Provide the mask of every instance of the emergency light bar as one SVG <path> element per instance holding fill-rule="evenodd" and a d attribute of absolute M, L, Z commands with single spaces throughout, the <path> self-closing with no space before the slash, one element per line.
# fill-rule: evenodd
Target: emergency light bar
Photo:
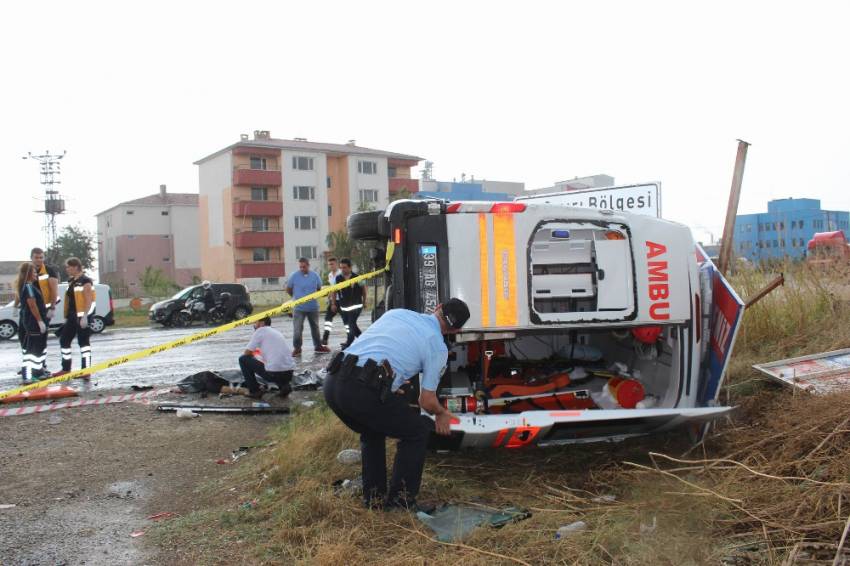
<path fill-rule="evenodd" d="M 526 204 L 517 202 L 499 202 L 495 203 L 489 202 L 480 202 L 475 201 L 471 202 L 458 202 L 449 204 L 446 209 L 446 213 L 511 213 L 524 212 L 526 209 Z"/>

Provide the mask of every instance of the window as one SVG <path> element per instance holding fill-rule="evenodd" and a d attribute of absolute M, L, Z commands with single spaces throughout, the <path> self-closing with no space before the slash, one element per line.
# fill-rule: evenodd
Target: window
<path fill-rule="evenodd" d="M 135 239 L 135 235 L 129 234 L 131 235 L 127 235 L 127 238 L 130 239 Z"/>
<path fill-rule="evenodd" d="M 786 246 L 786 242 L 784 238 L 782 239 L 780 239 L 779 242 L 781 248 L 785 248 Z"/>
<path fill-rule="evenodd" d="M 329 217 L 332 216 L 332 207 L 333 206 L 329 205 L 327 207 L 327 213 Z"/>
<path fill-rule="evenodd" d="M 746 232 L 750 233 L 752 230 L 752 224 L 748 224 L 750 223 L 746 224 Z"/>
<path fill-rule="evenodd" d="M 798 224 L 799 228 L 802 229 L 804 228 L 804 221 L 802 220 L 800 220 Z"/>
<path fill-rule="evenodd" d="M 315 191 L 314 187 L 310 186 L 293 186 L 293 198 L 297 200 L 315 200 Z"/>
<path fill-rule="evenodd" d="M 252 217 L 252 231 L 257 232 L 265 232 L 269 230 L 269 219 L 266 217 Z"/>
<path fill-rule="evenodd" d="M 332 183 L 331 181 L 331 177 L 329 176 L 327 176 L 327 188 L 331 188 Z"/>
<path fill-rule="evenodd" d="M 388 177 L 391 178 L 396 178 L 397 176 L 397 168 L 395 167 L 388 167 Z"/>
<path fill-rule="evenodd" d="M 793 248 L 796 248 L 797 246 L 797 240 L 796 238 L 792 238 L 791 240 L 791 244 Z"/>
<path fill-rule="evenodd" d="M 256 201 L 268 201 L 268 189 L 264 187 L 251 187 L 251 200 Z"/>
<path fill-rule="evenodd" d="M 372 161 L 358 161 L 358 172 L 362 174 L 377 174 L 377 163 Z"/>
<path fill-rule="evenodd" d="M 779 228 L 780 230 L 784 230 L 785 228 L 784 222 L 779 222 Z"/>
<path fill-rule="evenodd" d="M 252 156 L 250 159 L 250 168 L 254 170 L 267 170 L 267 163 L 266 158 Z"/>
<path fill-rule="evenodd" d="M 133 257 L 128 257 L 127 260 L 128 263 L 133 263 L 135 262 L 135 258 Z"/>
<path fill-rule="evenodd" d="M 305 230 L 316 229 L 316 218 L 312 216 L 294 216 L 295 224 L 295 228 L 298 229 Z"/>
<path fill-rule="evenodd" d="M 365 190 L 359 190 L 360 200 L 361 203 L 373 203 L 378 202 L 378 190 L 367 189 Z"/>
<path fill-rule="evenodd" d="M 134 213 L 134 211 L 132 210 L 127 210 L 126 213 L 128 215 L 133 215 Z"/>
<path fill-rule="evenodd" d="M 171 258 L 169 257 L 163 257 L 163 262 L 167 263 L 171 261 Z"/>
<path fill-rule="evenodd" d="M 162 238 L 165 239 L 170 239 L 170 235 L 168 234 L 164 234 L 166 235 L 162 235 Z"/>
<path fill-rule="evenodd" d="M 312 171 L 314 169 L 313 162 L 313 158 L 309 157 L 304 157 L 292 156 L 292 168 L 298 170 L 308 170 Z"/>
<path fill-rule="evenodd" d="M 269 248 L 253 248 L 253 261 L 257 262 L 268 261 L 269 259 Z"/>
<path fill-rule="evenodd" d="M 792 220 L 791 225 L 791 230 L 796 229 L 796 221 L 794 220 Z"/>
<path fill-rule="evenodd" d="M 160 212 L 162 216 L 167 216 L 169 215 L 169 211 L 165 210 Z"/>
<path fill-rule="evenodd" d="M 265 277 L 261 279 L 262 286 L 263 285 L 272 285 L 270 286 L 279 285 L 280 283 L 280 278 L 278 277 Z"/>
<path fill-rule="evenodd" d="M 308 259 L 317 259 L 317 246 L 296 246 L 295 252 L 295 256 L 299 258 L 304 257 Z"/>

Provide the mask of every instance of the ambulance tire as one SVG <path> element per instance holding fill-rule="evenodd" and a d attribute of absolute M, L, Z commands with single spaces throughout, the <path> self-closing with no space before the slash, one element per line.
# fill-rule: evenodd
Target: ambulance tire
<path fill-rule="evenodd" d="M 381 234 L 381 224 L 383 220 L 384 211 L 362 211 L 351 214 L 348 218 L 347 226 L 350 237 L 355 240 L 379 240 L 386 236 Z"/>

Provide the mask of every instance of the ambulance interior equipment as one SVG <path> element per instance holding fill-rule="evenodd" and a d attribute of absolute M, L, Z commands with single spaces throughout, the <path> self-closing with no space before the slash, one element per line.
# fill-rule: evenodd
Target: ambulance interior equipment
<path fill-rule="evenodd" d="M 691 424 L 693 429 L 705 430 L 703 423 L 731 409 L 717 406 L 717 397 L 743 308 L 742 302 L 698 247 L 685 226 L 652 217 L 543 204 L 422 201 L 394 201 L 386 211 L 362 212 L 348 217 L 352 238 L 374 242 L 373 259 L 381 259 L 388 239 L 395 245 L 384 283 L 385 292 L 372 316 L 398 306 L 427 313 L 453 295 L 466 301 L 472 314 L 461 332 L 449 338 L 449 362 L 437 392 L 439 400 L 457 416 L 450 439 L 434 436 L 435 448 L 506 447 L 614 440 Z"/>

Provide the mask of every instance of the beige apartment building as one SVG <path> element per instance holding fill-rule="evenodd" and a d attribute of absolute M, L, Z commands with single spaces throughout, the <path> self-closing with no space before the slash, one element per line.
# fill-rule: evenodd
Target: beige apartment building
<path fill-rule="evenodd" d="M 198 195 L 191 193 L 168 193 L 165 185 L 161 185 L 159 193 L 120 203 L 96 215 L 98 229 L 98 259 L 99 281 L 113 286 L 119 293 L 126 292 L 133 296 L 142 292 L 140 277 L 148 266 L 162 270 L 165 276 L 182 286 L 190 285 L 200 274 L 198 203 Z"/>
<path fill-rule="evenodd" d="M 296 269 L 299 256 L 319 261 L 327 250 L 326 238 L 329 233 L 345 229 L 347 215 L 364 207 L 384 209 L 393 194 L 418 192 L 418 179 L 411 179 L 411 169 L 422 160 L 416 156 L 360 147 L 352 141 L 346 144 L 317 143 L 298 138 L 293 140 L 273 139 L 267 131 L 255 131 L 253 139 L 244 134 L 240 141 L 199 160 L 199 195 L 200 247 L 202 278 L 214 281 L 243 283 L 250 289 L 280 288 L 284 277 Z"/>

